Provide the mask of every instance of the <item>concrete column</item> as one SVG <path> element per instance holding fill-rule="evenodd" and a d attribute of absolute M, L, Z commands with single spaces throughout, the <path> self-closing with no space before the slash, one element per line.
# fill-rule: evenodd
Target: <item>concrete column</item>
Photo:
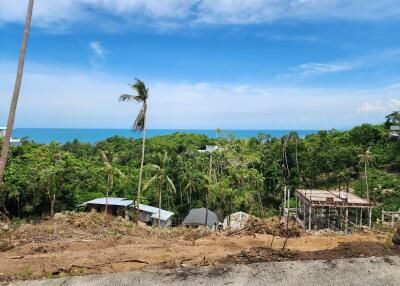
<path fill-rule="evenodd" d="M 373 227 L 372 226 L 372 208 L 369 208 L 369 228 Z"/>
<path fill-rule="evenodd" d="M 354 209 L 356 210 L 356 217 L 355 224 L 358 225 L 358 214 L 359 210 L 358 209 Z"/>
<path fill-rule="evenodd" d="M 360 209 L 360 226 L 363 226 L 363 209 Z"/>
<path fill-rule="evenodd" d="M 286 190 L 287 192 L 286 186 L 284 186 L 284 194 L 283 209 L 283 213 L 284 217 L 286 213 L 286 204 L 287 194 Z"/>
<path fill-rule="evenodd" d="M 330 207 L 328 207 L 327 212 L 327 217 L 328 229 L 330 229 Z"/>
<path fill-rule="evenodd" d="M 382 214 L 381 221 L 383 225 L 385 220 L 384 209 L 382 209 L 382 210 Z"/>
<path fill-rule="evenodd" d="M 345 211 L 345 229 L 347 233 L 348 225 L 348 208 L 346 208 Z"/>
<path fill-rule="evenodd" d="M 310 203 L 309 205 L 309 218 L 308 225 L 309 223 L 308 227 L 310 231 L 311 230 L 312 224 L 312 207 Z"/>

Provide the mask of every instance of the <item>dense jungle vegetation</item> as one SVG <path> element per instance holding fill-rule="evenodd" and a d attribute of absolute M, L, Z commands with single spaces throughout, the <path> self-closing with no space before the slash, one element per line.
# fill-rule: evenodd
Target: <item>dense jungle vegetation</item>
<path fill-rule="evenodd" d="M 366 198 L 366 182 L 368 182 L 369 196 L 372 201 L 388 210 L 400 209 L 400 141 L 389 137 L 390 119 L 386 124 L 378 125 L 365 124 L 346 131 L 324 131 L 301 138 L 294 132 L 280 138 L 273 138 L 265 133 L 249 139 L 237 139 L 231 134 L 219 131 L 216 140 L 202 135 L 181 133 L 147 139 L 145 157 L 143 203 L 157 206 L 157 191 L 162 191 L 162 207 L 176 212 L 175 221 L 179 223 L 192 207 L 204 207 L 206 194 L 209 189 L 209 208 L 223 217 L 228 213 L 240 210 L 260 216 L 266 216 L 278 212 L 282 199 L 282 191 L 284 184 L 293 190 L 297 188 L 354 188 L 357 194 Z M 141 143 L 140 139 L 113 137 L 95 144 L 82 143 L 76 140 L 62 145 L 55 142 L 44 145 L 25 140 L 22 146 L 11 149 L 4 182 L 0 196 L 1 212 L 11 217 L 21 218 L 47 215 L 64 210 L 73 210 L 78 204 L 91 199 L 105 196 L 107 189 L 110 196 L 135 199 L 140 161 Z M 197 152 L 207 145 L 217 145 L 223 149 L 212 153 Z M 377 218 L 380 212 L 378 207 L 374 214 Z"/>

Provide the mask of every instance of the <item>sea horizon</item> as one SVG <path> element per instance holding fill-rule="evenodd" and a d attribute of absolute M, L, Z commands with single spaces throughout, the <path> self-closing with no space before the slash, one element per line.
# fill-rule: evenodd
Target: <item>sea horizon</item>
<path fill-rule="evenodd" d="M 111 137 L 118 136 L 130 138 L 137 138 L 141 137 L 141 133 L 132 131 L 131 129 L 115 128 L 16 128 L 13 132 L 13 138 L 25 138 L 30 141 L 43 144 L 47 144 L 54 141 L 64 144 L 64 143 L 73 141 L 76 139 L 82 142 L 89 143 L 94 143 Z M 297 132 L 300 137 L 304 137 L 310 134 L 314 134 L 318 132 L 318 129 L 308 130 L 294 129 L 222 129 L 222 131 L 232 133 L 238 138 L 248 138 L 255 137 L 261 133 L 270 135 L 273 137 L 280 137 L 285 135 L 292 131 Z M 146 137 L 151 138 L 156 136 L 169 135 L 179 132 L 184 133 L 193 133 L 207 136 L 211 138 L 216 138 L 217 134 L 216 129 L 146 129 Z"/>

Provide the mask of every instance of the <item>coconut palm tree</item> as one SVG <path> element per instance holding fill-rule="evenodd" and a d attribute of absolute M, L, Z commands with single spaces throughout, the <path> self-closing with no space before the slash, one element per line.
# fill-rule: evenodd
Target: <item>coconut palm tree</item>
<path fill-rule="evenodd" d="M 142 146 L 140 167 L 139 176 L 138 188 L 137 192 L 136 223 L 138 225 L 140 213 L 139 209 L 141 190 L 144 161 L 145 148 L 146 130 L 147 103 L 149 90 L 141 80 L 137 79 L 135 83 L 129 85 L 138 93 L 135 95 L 124 94 L 119 97 L 119 101 L 129 101 L 133 100 L 143 105 L 141 107 L 138 114 L 132 127 L 132 130 L 142 132 Z"/>
<path fill-rule="evenodd" d="M 15 118 L 17 105 L 20 92 L 24 66 L 25 57 L 28 39 L 29 37 L 30 27 L 32 16 L 34 0 L 29 0 L 28 8 L 22 42 L 19 58 L 18 67 L 14 89 L 8 116 L 7 127 L 4 141 L 1 153 L 0 162 L 0 186 L 1 186 L 3 179 L 6 164 L 8 156 L 9 146 Z"/>
<path fill-rule="evenodd" d="M 193 170 L 192 170 L 185 172 L 182 176 L 182 182 L 184 185 L 184 192 L 186 192 L 187 196 L 187 198 L 189 205 L 190 210 L 192 207 L 192 194 L 196 192 L 200 186 L 196 175 L 195 174 Z"/>
<path fill-rule="evenodd" d="M 158 205 L 159 210 L 158 217 L 158 227 L 160 227 L 161 215 L 162 198 L 162 194 L 163 190 L 171 190 L 176 193 L 176 189 L 174 184 L 170 177 L 169 172 L 170 171 L 169 167 L 169 163 L 170 159 L 166 151 L 162 154 L 157 154 L 157 164 L 150 165 L 153 172 L 153 176 L 148 180 L 143 189 L 144 190 L 149 189 L 147 188 L 154 184 L 157 189 Z"/>
<path fill-rule="evenodd" d="M 103 168 L 102 168 L 106 175 L 106 200 L 105 211 L 105 215 L 107 214 L 108 206 L 108 201 L 109 193 L 112 189 L 114 181 L 114 177 L 115 175 L 125 179 L 127 177 L 115 166 L 115 162 L 119 159 L 118 158 L 112 151 L 105 151 L 101 150 L 99 151 L 100 155 L 100 159 L 101 159 L 103 164 Z"/>
<path fill-rule="evenodd" d="M 368 175 L 367 170 L 369 166 L 375 163 L 375 156 L 370 152 L 370 148 L 367 148 L 366 152 L 365 150 L 365 153 L 358 155 L 360 165 L 364 165 L 364 172 L 365 176 L 366 188 L 367 199 L 369 200 L 369 192 L 368 179 Z"/>

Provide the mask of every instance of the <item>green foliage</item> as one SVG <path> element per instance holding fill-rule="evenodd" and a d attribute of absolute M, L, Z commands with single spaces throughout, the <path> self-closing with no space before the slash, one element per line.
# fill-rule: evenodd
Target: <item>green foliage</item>
<path fill-rule="evenodd" d="M 219 131 L 217 139 L 211 139 L 203 135 L 183 133 L 154 137 L 146 140 L 145 168 L 143 180 L 146 185 L 141 202 L 156 206 L 161 193 L 161 205 L 176 213 L 175 221 L 180 222 L 192 207 L 205 207 L 205 192 L 209 189 L 209 207 L 222 217 L 239 210 L 263 217 L 278 212 L 282 202 L 282 190 L 285 185 L 290 188 L 293 195 L 296 188 L 308 188 L 353 187 L 359 195 L 366 197 L 366 173 L 368 177 L 370 199 L 387 210 L 395 210 L 400 208 L 400 142 L 388 139 L 387 131 L 383 125 L 376 126 L 364 124 L 347 131 L 324 131 L 301 138 L 294 132 L 281 138 L 273 138 L 265 133 L 249 139 L 237 139 L 230 134 Z M 116 136 L 93 144 L 82 143 L 76 140 L 62 145 L 55 143 L 44 145 L 25 141 L 22 146 L 11 149 L 0 199 L 1 210 L 11 217 L 27 217 L 47 215 L 51 212 L 51 202 L 54 197 L 54 211 L 72 210 L 80 203 L 104 195 L 108 187 L 110 196 L 126 197 L 135 200 L 140 164 L 141 140 Z M 209 177 L 210 153 L 197 152 L 206 146 L 215 144 L 224 149 L 212 153 L 211 181 Z M 368 160 L 367 174 L 364 166 Z"/>

